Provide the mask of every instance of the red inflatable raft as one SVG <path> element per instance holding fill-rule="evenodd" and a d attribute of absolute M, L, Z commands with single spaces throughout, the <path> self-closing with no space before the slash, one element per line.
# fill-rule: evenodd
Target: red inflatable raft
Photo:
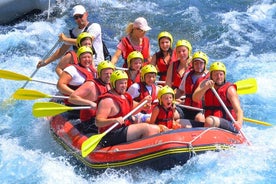
<path fill-rule="evenodd" d="M 169 131 L 162 133 L 143 139 L 113 146 L 97 149 L 90 153 L 87 157 L 83 158 L 81 155 L 81 145 L 88 137 L 80 133 L 74 126 L 78 120 L 71 121 L 66 119 L 64 115 L 58 115 L 50 119 L 50 125 L 51 131 L 56 139 L 60 143 L 79 160 L 90 168 L 97 169 L 104 169 L 109 168 L 134 166 L 143 167 L 149 167 L 158 170 L 168 169 L 177 165 L 182 165 L 188 161 L 192 156 L 209 151 L 217 151 L 231 148 L 234 144 L 241 144 L 246 142 L 246 138 L 240 134 L 236 134 L 219 128 L 206 128 L 202 127 L 198 128 L 182 129 Z"/>

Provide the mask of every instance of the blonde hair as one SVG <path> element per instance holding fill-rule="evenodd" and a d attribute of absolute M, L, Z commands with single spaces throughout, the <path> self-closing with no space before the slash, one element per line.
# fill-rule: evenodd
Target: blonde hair
<path fill-rule="evenodd" d="M 129 23 L 125 30 L 126 34 L 129 35 L 132 33 L 133 29 L 133 22 Z"/>

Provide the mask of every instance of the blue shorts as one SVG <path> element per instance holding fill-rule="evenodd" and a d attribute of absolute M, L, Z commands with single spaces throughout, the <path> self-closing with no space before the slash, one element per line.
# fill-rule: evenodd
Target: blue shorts
<path fill-rule="evenodd" d="M 238 133 L 239 131 L 238 132 L 234 126 L 234 124 L 230 121 L 223 118 L 219 118 L 220 120 L 220 124 L 219 128 L 225 129 L 235 133 Z"/>

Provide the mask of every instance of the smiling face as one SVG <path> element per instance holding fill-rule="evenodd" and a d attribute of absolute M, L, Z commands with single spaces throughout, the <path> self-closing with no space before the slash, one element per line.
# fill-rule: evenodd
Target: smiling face
<path fill-rule="evenodd" d="M 80 63 L 83 67 L 87 68 L 92 65 L 93 59 L 92 55 L 90 54 L 92 53 L 84 53 L 80 55 L 79 60 L 80 58 Z"/>
<path fill-rule="evenodd" d="M 142 66 L 142 62 L 143 62 L 141 58 L 135 58 L 133 59 L 132 59 L 130 63 L 130 67 L 132 70 L 139 71 L 140 70 Z"/>
<path fill-rule="evenodd" d="M 212 71 L 211 74 L 211 78 L 215 83 L 216 85 L 220 86 L 224 84 L 225 80 L 225 75 L 224 71 L 218 70 L 214 71 Z"/>
<path fill-rule="evenodd" d="M 115 83 L 115 91 L 119 94 L 125 94 L 127 90 L 127 81 L 129 80 L 125 79 L 119 79 L 121 80 L 117 80 Z"/>
<path fill-rule="evenodd" d="M 110 68 L 106 68 L 106 69 L 101 70 L 100 78 L 102 82 L 106 83 L 106 84 L 110 83 L 110 78 L 113 71 L 114 70 Z"/>
<path fill-rule="evenodd" d="M 159 46 L 162 51 L 168 51 L 169 50 L 171 46 L 171 42 L 169 38 L 165 37 L 164 37 L 160 39 L 159 42 Z"/>
<path fill-rule="evenodd" d="M 146 73 L 144 77 L 144 80 L 147 85 L 153 85 L 155 83 L 156 79 L 156 73 Z"/>
<path fill-rule="evenodd" d="M 188 59 L 189 55 L 189 49 L 187 47 L 183 46 L 180 46 L 176 48 L 177 56 L 179 58 L 181 59 L 179 60 L 184 60 Z"/>

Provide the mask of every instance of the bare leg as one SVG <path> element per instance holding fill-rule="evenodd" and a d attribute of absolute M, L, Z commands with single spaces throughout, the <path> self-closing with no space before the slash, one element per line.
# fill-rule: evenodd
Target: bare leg
<path fill-rule="evenodd" d="M 153 125 L 145 123 L 141 123 L 139 124 L 133 124 L 128 127 L 127 137 L 127 141 L 130 141 L 146 137 L 156 134 L 160 132 L 159 126 L 155 125 Z"/>
<path fill-rule="evenodd" d="M 220 121 L 218 117 L 212 116 L 208 116 L 205 121 L 205 126 L 210 127 L 219 127 L 220 123 Z"/>

